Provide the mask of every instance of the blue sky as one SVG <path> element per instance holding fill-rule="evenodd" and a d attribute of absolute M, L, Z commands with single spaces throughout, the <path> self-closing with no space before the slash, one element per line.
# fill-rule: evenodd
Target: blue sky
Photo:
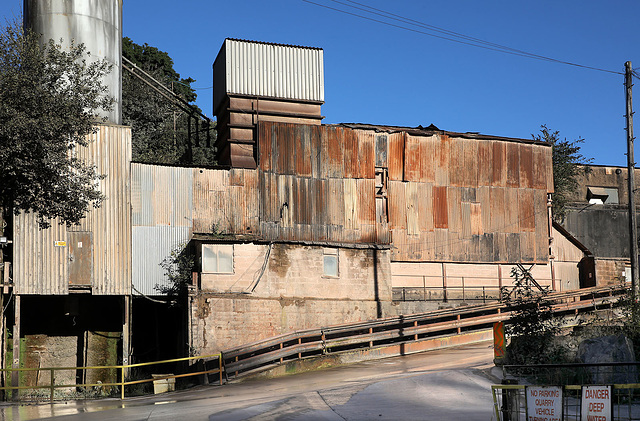
<path fill-rule="evenodd" d="M 187 0 L 181 2 L 124 0 L 123 34 L 138 43 L 147 43 L 169 53 L 179 74 L 197 79 L 198 104 L 207 115 L 212 112 L 212 64 L 225 37 L 318 47 L 324 48 L 325 68 L 325 123 L 351 122 L 406 126 L 434 124 L 443 130 L 528 138 L 544 124 L 569 139 L 584 138 L 583 153 L 594 158 L 596 164 L 626 165 L 625 104 L 623 76 L 481 49 L 378 23 L 318 6 L 301 0 L 245 0 L 225 1 Z M 555 59 L 623 73 L 625 61 L 630 61 L 640 69 L 640 33 L 637 22 L 640 12 L 640 2 L 636 0 L 540 0 L 533 2 L 460 0 L 398 1 L 358 0 L 363 4 L 444 29 Z M 3 0 L 0 5 L 0 17 L 20 12 L 22 0 Z M 362 15 L 366 13 L 331 0 L 312 0 L 317 3 Z M 633 109 L 639 108 L 640 87 L 637 83 Z M 636 118 L 636 134 L 640 134 L 640 118 Z M 386 19 L 389 23 L 410 26 Z M 366 15 L 381 20 L 380 16 Z"/>

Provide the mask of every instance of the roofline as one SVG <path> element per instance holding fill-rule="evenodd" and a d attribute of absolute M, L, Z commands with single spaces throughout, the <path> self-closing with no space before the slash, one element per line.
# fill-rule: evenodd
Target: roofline
<path fill-rule="evenodd" d="M 361 130 L 372 130 L 378 132 L 396 133 L 397 132 L 406 132 L 413 135 L 430 135 L 437 134 L 446 135 L 450 137 L 454 137 L 484 140 L 495 140 L 521 143 L 534 144 L 551 147 L 551 143 L 532 139 L 527 139 L 487 135 L 470 132 L 464 133 L 447 131 L 439 129 L 433 125 L 426 128 L 421 126 L 415 127 L 389 126 L 355 123 L 339 123 L 332 126 L 344 127 Z"/>
<path fill-rule="evenodd" d="M 304 46 L 298 45 L 278 43 L 258 41 L 254 40 L 250 40 L 234 38 L 225 38 L 225 42 L 228 40 L 233 41 L 249 43 L 266 45 L 286 47 L 317 50 L 323 51 L 323 49 L 319 47 Z"/>
<path fill-rule="evenodd" d="M 593 256 L 593 253 L 577 239 L 558 223 L 554 220 L 552 223 L 553 228 L 557 230 L 561 234 L 569 241 L 573 244 L 585 254 L 589 256 Z"/>

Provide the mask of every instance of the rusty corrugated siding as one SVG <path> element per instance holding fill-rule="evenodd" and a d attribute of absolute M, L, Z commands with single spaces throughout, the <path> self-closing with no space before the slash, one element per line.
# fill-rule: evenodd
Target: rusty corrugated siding
<path fill-rule="evenodd" d="M 448 211 L 449 205 L 448 201 L 447 188 L 446 186 L 433 186 L 433 203 L 434 225 L 435 228 L 448 228 Z"/>
<path fill-rule="evenodd" d="M 107 197 L 101 207 L 90 211 L 80 224 L 69 228 L 54 221 L 51 228 L 44 230 L 38 230 L 34 215 L 18 215 L 14 221 L 15 244 L 14 277 L 16 294 L 67 294 L 69 279 L 69 258 L 68 247 L 55 247 L 55 241 L 70 241 L 68 231 L 79 231 L 92 233 L 93 249 L 92 293 L 96 295 L 125 295 L 131 293 L 131 219 L 130 184 L 131 132 L 129 127 L 109 125 L 99 125 L 95 134 L 89 135 L 90 142 L 87 147 L 76 147 L 77 156 L 96 165 L 98 172 L 107 176 L 99 182 L 99 190 Z"/>
<path fill-rule="evenodd" d="M 403 160 L 395 165 L 395 171 L 388 171 L 398 179 L 401 167 L 404 186 L 390 182 L 389 193 L 390 228 L 393 232 L 394 246 L 393 259 L 411 261 L 431 258 L 453 261 L 508 261 L 517 257 L 517 261 L 546 262 L 549 254 L 544 251 L 548 242 L 547 223 L 544 219 L 545 211 L 540 204 L 546 200 L 551 153 L 548 145 L 468 137 L 453 137 L 443 134 L 397 136 L 390 150 L 403 151 Z M 424 198 L 428 198 L 429 204 L 423 203 Z M 390 161 L 394 158 L 390 152 Z"/>
<path fill-rule="evenodd" d="M 434 133 L 420 135 L 401 132 L 379 134 L 367 129 L 353 129 L 343 126 L 308 126 L 285 123 L 263 122 L 259 125 L 259 155 L 261 159 L 258 170 L 230 170 L 229 181 L 220 180 L 220 193 L 210 192 L 201 207 L 203 216 L 209 208 L 220 208 L 220 223 L 226 227 L 223 232 L 242 234 L 252 233 L 266 240 L 326 241 L 340 243 L 369 243 L 390 237 L 384 233 L 391 231 L 394 247 L 392 254 L 395 260 L 414 260 L 429 259 L 453 261 L 507 262 L 511 260 L 546 262 L 548 257 L 543 251 L 548 240 L 544 209 L 538 210 L 546 200 L 550 162 L 550 147 L 538 144 Z M 376 203 L 373 172 L 377 166 L 388 169 L 386 200 Z M 247 187 L 247 174 L 253 174 L 258 187 Z M 216 221 L 202 224 L 197 214 L 194 221 L 204 229 Z M 388 224 L 375 216 L 388 211 Z M 260 225 L 250 232 L 246 226 Z M 258 209 L 248 210 L 257 201 Z"/>

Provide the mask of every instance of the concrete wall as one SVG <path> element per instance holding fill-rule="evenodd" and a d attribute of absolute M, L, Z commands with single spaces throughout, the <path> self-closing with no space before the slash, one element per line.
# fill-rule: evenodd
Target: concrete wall
<path fill-rule="evenodd" d="M 587 247 L 596 257 L 611 258 L 629 258 L 629 236 L 628 211 L 624 206 L 610 205 L 585 205 L 573 205 L 567 209 L 566 217 L 563 225 L 573 236 Z"/>
<path fill-rule="evenodd" d="M 198 353 L 207 354 L 292 331 L 373 319 L 390 312 L 391 304 L 390 266 L 389 251 L 383 250 L 338 248 L 339 277 L 328 277 L 323 275 L 323 247 L 287 244 L 273 244 L 265 271 L 254 291 L 250 292 L 257 278 L 269 245 L 235 244 L 234 249 L 234 273 L 227 275 L 201 273 L 200 290 L 190 297 L 190 318 L 191 346 Z M 373 264 L 377 254 L 377 264 Z"/>

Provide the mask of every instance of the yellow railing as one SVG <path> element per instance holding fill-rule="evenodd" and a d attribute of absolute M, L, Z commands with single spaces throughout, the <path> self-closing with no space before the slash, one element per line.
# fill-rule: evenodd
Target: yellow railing
<path fill-rule="evenodd" d="M 125 399 L 125 387 L 131 385 L 139 384 L 163 380 L 218 373 L 220 380 L 220 384 L 222 384 L 222 361 L 221 354 L 179 358 L 159 361 L 123 365 L 103 366 L 71 367 L 22 368 L 12 368 L 0 369 L 1 374 L 8 373 L 7 382 L 11 382 L 11 374 L 25 372 L 49 372 L 49 385 L 21 386 L 8 386 L 0 387 L 0 390 L 5 391 L 33 390 L 46 389 L 50 389 L 50 401 L 54 400 L 54 389 L 69 388 L 108 387 L 120 387 L 121 399 Z M 198 360 L 210 361 L 215 359 L 218 361 L 218 366 L 213 369 L 195 372 L 157 376 L 148 379 L 126 380 L 126 374 L 130 369 L 134 368 L 171 363 Z M 102 383 L 85 383 L 63 384 L 55 384 L 55 373 L 60 371 L 97 370 L 120 370 L 120 382 Z"/>

